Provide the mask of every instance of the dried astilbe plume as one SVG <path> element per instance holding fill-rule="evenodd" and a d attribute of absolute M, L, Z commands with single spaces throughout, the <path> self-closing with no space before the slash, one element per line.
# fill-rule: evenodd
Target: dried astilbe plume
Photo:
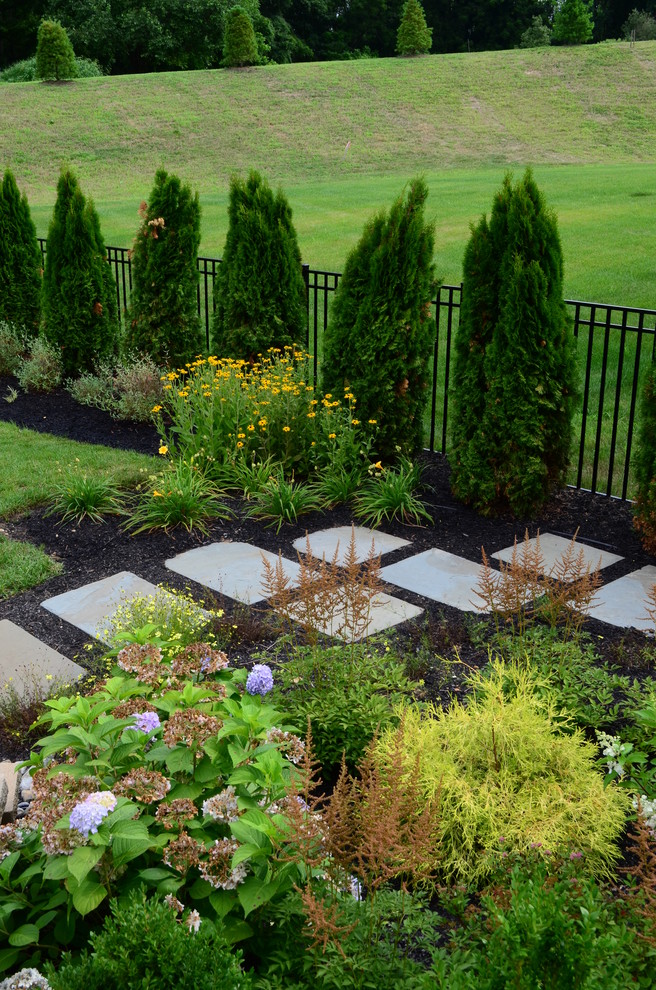
<path fill-rule="evenodd" d="M 621 871 L 633 877 L 638 882 L 633 895 L 634 899 L 633 911 L 644 920 L 645 929 L 637 933 L 652 946 L 656 946 L 656 837 L 645 821 L 639 800 L 637 820 L 632 825 L 629 834 L 630 843 L 628 849 L 635 861 L 633 866 Z"/>

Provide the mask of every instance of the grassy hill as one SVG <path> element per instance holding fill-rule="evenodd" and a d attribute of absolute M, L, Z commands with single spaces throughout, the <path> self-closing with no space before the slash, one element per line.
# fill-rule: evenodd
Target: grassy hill
<path fill-rule="evenodd" d="M 487 209 L 507 167 L 534 166 L 536 177 L 558 214 L 567 259 L 567 294 L 656 307 L 653 260 L 656 256 L 656 226 L 653 221 L 656 176 L 656 42 L 616 43 L 582 47 L 263 67 L 247 70 L 157 74 L 80 80 L 66 85 L 4 84 L 0 95 L 0 166 L 13 168 L 20 186 L 27 191 L 40 234 L 47 231 L 60 164 L 74 165 L 85 191 L 96 200 L 107 242 L 128 245 L 136 228 L 138 203 L 148 195 L 157 167 L 173 170 L 199 190 L 203 207 L 203 251 L 220 255 L 225 235 L 228 176 L 255 168 L 285 188 L 293 207 L 304 259 L 315 266 L 340 267 L 370 213 L 391 201 L 409 177 L 423 171 L 431 192 L 429 203 L 437 224 L 436 256 L 442 276 L 457 281 L 469 224 Z"/>

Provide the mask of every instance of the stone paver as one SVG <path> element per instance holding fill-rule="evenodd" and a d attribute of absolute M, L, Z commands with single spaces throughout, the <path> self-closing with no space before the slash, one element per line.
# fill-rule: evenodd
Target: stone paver
<path fill-rule="evenodd" d="M 264 574 L 263 558 L 275 567 L 279 556 L 246 543 L 234 542 L 223 542 L 212 544 L 182 553 L 166 561 L 166 567 L 213 590 L 244 603 L 251 604 L 264 600 L 263 582 Z M 283 570 L 292 582 L 296 582 L 300 569 L 299 564 L 282 558 Z"/>
<path fill-rule="evenodd" d="M 647 596 L 652 586 L 656 585 L 656 566 L 648 565 L 623 577 L 604 585 L 596 594 L 589 612 L 593 618 L 621 627 L 632 627 L 647 632 L 654 632 L 654 622 L 647 615 Z"/>
<path fill-rule="evenodd" d="M 319 631 L 327 635 L 335 637 L 347 642 L 358 641 L 416 617 L 422 613 L 423 609 L 381 592 L 372 599 L 367 625 L 361 631 L 355 630 L 355 634 L 344 627 L 344 610 L 339 610 L 330 622 L 318 624 Z"/>
<path fill-rule="evenodd" d="M 0 688 L 9 683 L 20 696 L 34 689 L 46 691 L 53 685 L 69 684 L 74 682 L 85 673 L 83 668 L 51 648 L 6 618 L 0 621 Z"/>
<path fill-rule="evenodd" d="M 363 562 L 369 555 L 373 538 L 375 555 L 382 555 L 410 544 L 410 542 L 367 527 L 355 526 L 343 526 L 318 531 L 308 534 L 311 552 L 314 557 L 321 559 L 323 555 L 330 562 L 338 549 L 337 564 L 344 565 L 345 557 L 350 545 L 353 534 L 355 538 L 355 548 L 358 560 Z M 294 540 L 293 547 L 303 555 L 306 551 L 307 546 L 306 537 Z"/>
<path fill-rule="evenodd" d="M 544 573 L 548 574 L 562 557 L 570 545 L 571 541 L 563 537 L 548 533 L 539 535 L 539 544 L 544 564 Z M 584 568 L 590 566 L 593 571 L 598 567 L 603 568 L 622 560 L 621 556 L 576 541 L 574 551 L 574 560 L 583 551 Z M 493 558 L 507 562 L 511 560 L 514 548 L 511 546 L 492 554 Z M 518 559 L 520 559 L 526 542 L 518 537 L 517 546 Z M 536 537 L 528 540 L 528 545 L 532 551 L 536 543 Z"/>
<path fill-rule="evenodd" d="M 478 608 L 478 603 L 482 601 L 477 596 L 475 590 L 484 572 L 483 566 L 437 548 L 432 548 L 426 551 L 381 569 L 381 576 L 383 580 L 404 589 L 448 605 L 467 611 L 485 611 Z"/>
<path fill-rule="evenodd" d="M 0 822 L 7 822 L 15 820 L 18 806 L 20 790 L 20 779 L 19 775 L 16 771 L 17 764 L 9 761 L 2 761 L 0 764 Z M 5 791 L 3 800 L 1 795 Z"/>
<path fill-rule="evenodd" d="M 121 603 L 137 595 L 148 596 L 156 594 L 162 595 L 161 589 L 130 572 L 124 571 L 46 600 L 42 602 L 43 607 L 87 633 L 107 643 L 109 639 L 103 635 L 104 627 Z M 171 595 L 172 601 L 176 597 Z"/>

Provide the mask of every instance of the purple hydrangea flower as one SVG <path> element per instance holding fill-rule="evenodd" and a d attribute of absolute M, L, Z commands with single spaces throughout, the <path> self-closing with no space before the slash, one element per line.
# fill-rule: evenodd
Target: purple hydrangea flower
<path fill-rule="evenodd" d="M 98 827 L 109 813 L 116 807 L 117 799 L 111 792 L 98 792 L 90 795 L 82 801 L 75 805 L 70 814 L 70 828 L 79 831 L 86 838 L 91 834 L 97 833 Z"/>
<path fill-rule="evenodd" d="M 135 726 L 140 732 L 149 733 L 160 727 L 160 720 L 156 712 L 145 711 L 147 712 L 135 713 L 133 717 L 135 721 Z"/>
<path fill-rule="evenodd" d="M 270 692 L 273 688 L 274 683 L 272 671 L 267 664 L 255 664 L 247 678 L 246 685 L 246 690 L 253 695 L 258 694 L 263 696 Z"/>

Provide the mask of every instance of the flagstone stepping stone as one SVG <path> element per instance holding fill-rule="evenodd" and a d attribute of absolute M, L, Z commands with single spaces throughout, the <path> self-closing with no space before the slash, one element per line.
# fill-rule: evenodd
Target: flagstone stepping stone
<path fill-rule="evenodd" d="M 2 761 L 0 764 L 0 823 L 5 823 L 15 820 L 17 811 L 20 793 L 20 777 L 16 770 L 18 764 L 8 761 Z"/>
<path fill-rule="evenodd" d="M 423 609 L 382 592 L 374 596 L 371 602 L 368 622 L 359 630 L 352 631 L 342 628 L 344 624 L 344 609 L 337 611 L 330 622 L 318 624 L 318 631 L 326 635 L 337 638 L 345 642 L 351 642 L 358 641 L 397 625 L 422 614 Z M 291 611 L 293 616 L 293 607 Z"/>
<path fill-rule="evenodd" d="M 110 642 L 105 627 L 118 608 L 120 604 L 138 595 L 147 597 L 157 594 L 159 598 L 168 594 L 173 602 L 175 596 L 130 572 L 122 571 L 96 582 L 91 583 L 41 602 L 46 609 L 92 636 L 106 643 Z"/>
<path fill-rule="evenodd" d="M 264 569 L 263 558 L 275 567 L 279 559 L 277 555 L 246 543 L 225 541 L 211 544 L 185 552 L 165 562 L 167 568 L 204 586 L 243 603 L 252 604 L 262 601 L 266 596 L 263 589 Z M 283 571 L 293 584 L 300 573 L 300 564 L 282 558 Z"/>
<path fill-rule="evenodd" d="M 46 693 L 55 685 L 62 685 L 74 683 L 86 672 L 83 668 L 47 645 L 8 619 L 2 619 L 0 623 L 0 690 L 8 684 L 21 696 L 34 690 Z"/>
<path fill-rule="evenodd" d="M 381 569 L 381 576 L 384 581 L 436 601 L 467 611 L 488 611 L 477 606 L 483 601 L 477 596 L 475 589 L 484 573 L 484 569 L 481 565 L 437 548 L 433 548 Z"/>
<path fill-rule="evenodd" d="M 596 594 L 588 611 L 593 618 L 624 628 L 632 627 L 642 631 L 654 633 L 654 621 L 647 616 L 647 596 L 650 590 L 656 583 L 656 566 L 649 565 L 605 585 Z"/>
<path fill-rule="evenodd" d="M 562 560 L 563 556 L 571 544 L 571 540 L 549 533 L 539 535 L 539 545 L 544 564 L 543 574 L 550 573 L 558 561 Z M 590 567 L 591 571 L 609 566 L 622 560 L 621 556 L 583 543 L 575 542 L 574 547 L 574 560 L 582 550 L 584 568 Z M 492 557 L 501 561 L 511 562 L 514 547 L 510 546 L 494 553 Z M 532 538 L 527 543 L 522 539 L 517 541 L 517 555 L 520 560 L 526 546 L 532 551 L 536 544 L 538 538 Z"/>
<path fill-rule="evenodd" d="M 398 538 L 374 529 L 358 526 L 343 526 L 317 531 L 308 535 L 312 556 L 321 559 L 323 555 L 330 562 L 338 548 L 337 564 L 344 565 L 345 557 L 350 545 L 353 534 L 355 538 L 355 550 L 359 561 L 366 560 L 370 552 L 373 539 L 375 555 L 382 555 L 398 549 L 404 546 L 410 545 L 410 541 Z M 293 541 L 294 549 L 304 554 L 307 548 L 307 539 L 303 537 Z"/>

